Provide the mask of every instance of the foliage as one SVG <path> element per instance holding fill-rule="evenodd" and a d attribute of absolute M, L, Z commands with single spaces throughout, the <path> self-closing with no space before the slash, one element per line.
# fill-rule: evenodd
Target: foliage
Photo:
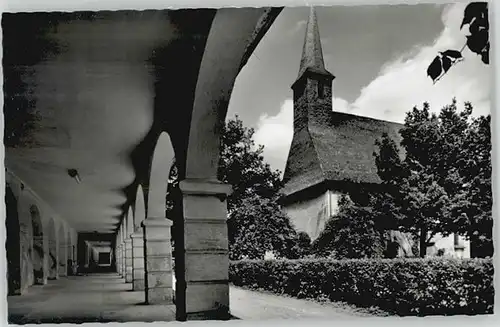
<path fill-rule="evenodd" d="M 233 191 L 227 200 L 229 213 L 228 230 L 230 257 L 236 259 L 244 257 L 255 258 L 263 258 L 265 251 L 275 251 L 278 256 L 285 257 L 296 257 L 308 251 L 301 248 L 297 234 L 291 225 L 289 219 L 277 204 L 279 195 L 278 191 L 281 187 L 280 171 L 271 171 L 270 166 L 265 162 L 262 154 L 263 146 L 256 147 L 253 138 L 254 130 L 243 126 L 243 122 L 236 116 L 235 120 L 230 120 L 223 126 L 221 136 L 221 154 L 219 163 L 218 180 L 232 185 Z M 175 217 L 182 217 L 182 195 L 179 188 L 177 169 L 174 164 L 171 170 L 167 195 L 167 217 L 174 217 L 174 222 L 172 234 L 176 235 L 176 228 Z"/>
<path fill-rule="evenodd" d="M 243 258 L 256 259 L 263 259 L 266 251 L 273 251 L 278 257 L 297 258 L 299 254 L 297 246 L 297 233 L 291 224 L 289 219 L 276 202 L 271 199 L 267 199 L 256 195 L 252 195 L 243 199 L 238 207 L 234 209 L 228 221 L 228 226 L 230 257 L 233 260 L 238 260 Z"/>
<path fill-rule="evenodd" d="M 305 232 L 299 232 L 297 235 L 297 242 L 296 244 L 298 256 L 302 258 L 307 256 L 311 254 L 311 248 L 312 244 L 311 239 L 307 233 Z"/>
<path fill-rule="evenodd" d="M 481 60 L 486 64 L 489 64 L 489 51 L 490 49 L 489 34 L 488 7 L 487 2 L 472 2 L 465 8 L 464 15 L 460 28 L 461 30 L 465 25 L 469 25 L 469 33 L 466 37 L 467 40 L 463 47 L 460 51 L 456 50 L 447 50 L 438 54 L 431 63 L 426 71 L 428 75 L 435 83 L 455 64 L 463 59 L 462 52 L 465 47 L 467 47 L 473 52 L 481 56 Z"/>
<path fill-rule="evenodd" d="M 321 299 L 326 298 L 332 301 L 343 301 L 360 306 L 370 307 L 375 306 L 390 313 L 402 316 L 415 315 L 492 314 L 494 298 L 493 263 L 491 259 L 452 259 L 434 258 L 432 259 L 363 259 L 341 260 L 317 259 L 257 261 L 245 260 L 230 263 L 230 279 L 235 285 L 303 298 Z"/>
<path fill-rule="evenodd" d="M 464 185 L 463 189 L 454 198 L 454 204 L 451 208 L 455 218 L 454 224 L 457 232 L 467 235 L 472 240 L 472 246 L 471 251 L 474 256 L 492 256 L 493 252 L 493 240 L 492 195 L 491 178 L 492 174 L 491 157 L 491 120 L 490 115 L 486 117 L 482 116 L 473 120 L 463 140 L 460 144 L 463 152 L 470 155 L 461 159 L 461 168 L 460 172 Z"/>
<path fill-rule="evenodd" d="M 373 212 L 370 207 L 366 207 L 358 206 L 346 196 L 342 196 L 339 201 L 339 211 L 326 222 L 325 227 L 317 239 L 313 242 L 312 249 L 313 253 L 320 256 L 330 256 L 338 259 L 349 258 L 369 258 L 382 256 L 383 252 L 383 236 L 374 219 Z"/>
<path fill-rule="evenodd" d="M 228 199 L 228 209 L 230 213 L 241 204 L 242 200 L 249 196 L 256 195 L 266 198 L 276 198 L 278 192 L 282 185 L 279 171 L 272 171 L 269 165 L 264 162 L 263 151 L 264 147 L 261 145 L 256 147 L 253 139 L 254 129 L 243 126 L 243 122 L 236 116 L 234 120 L 229 120 L 223 127 L 221 135 L 221 153 L 218 172 L 218 180 L 231 184 L 233 188 L 233 192 Z"/>
<path fill-rule="evenodd" d="M 472 119 L 473 106 L 469 103 L 465 103 L 464 110 L 459 111 L 454 98 L 451 104 L 443 108 L 439 114 L 431 114 L 429 105 L 425 102 L 422 109 L 415 108 L 407 114 L 404 125 L 400 132 L 402 139 L 401 144 L 406 154 L 404 159 L 400 159 L 395 143 L 386 135 L 378 142 L 379 152 L 375 154 L 375 160 L 385 193 L 374 202 L 380 208 L 377 213 L 391 212 L 391 216 L 382 220 L 420 239 L 420 255 L 425 256 L 425 250 L 433 236 L 439 233 L 446 235 L 457 233 L 476 239 L 481 238 L 486 243 L 492 244 L 491 239 L 492 228 L 491 217 L 491 161 L 490 116 Z M 483 256 L 491 255 L 491 251 L 474 255 Z"/>
<path fill-rule="evenodd" d="M 243 122 L 236 116 L 234 120 L 228 120 L 222 128 L 219 166 L 218 173 L 218 180 L 232 185 L 233 190 L 231 195 L 227 198 L 229 212 L 240 205 L 242 200 L 249 196 L 257 195 L 266 198 L 277 198 L 279 190 L 282 186 L 280 175 L 280 170 L 272 171 L 269 164 L 264 162 L 263 151 L 264 147 L 261 145 L 256 147 L 253 139 L 254 129 L 243 126 Z M 178 189 L 178 180 L 177 169 L 174 163 L 171 169 L 169 181 L 169 188 L 172 192 L 167 191 L 167 206 L 167 210 L 171 210 L 174 201 L 173 196 L 169 196 L 168 194 L 173 193 Z"/>

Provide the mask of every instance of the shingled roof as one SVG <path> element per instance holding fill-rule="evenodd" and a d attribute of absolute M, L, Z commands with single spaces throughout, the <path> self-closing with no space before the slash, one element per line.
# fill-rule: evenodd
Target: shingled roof
<path fill-rule="evenodd" d="M 383 133 L 386 133 L 399 144 L 401 140 L 399 129 L 403 126 L 399 124 L 350 114 L 331 111 L 330 116 L 322 121 L 318 121 L 295 133 L 290 150 L 284 177 L 285 186 L 282 191 L 285 195 L 290 195 L 324 182 L 346 181 L 358 183 L 381 183 L 378 175 L 373 154 L 377 149 L 375 141 L 381 138 Z"/>
<path fill-rule="evenodd" d="M 319 28 L 317 21 L 317 16 L 313 6 L 311 7 L 305 35 L 303 48 L 299 71 L 297 79 L 298 80 L 308 71 L 333 77 L 331 73 L 326 70 L 324 63 L 322 48 L 320 40 Z"/>

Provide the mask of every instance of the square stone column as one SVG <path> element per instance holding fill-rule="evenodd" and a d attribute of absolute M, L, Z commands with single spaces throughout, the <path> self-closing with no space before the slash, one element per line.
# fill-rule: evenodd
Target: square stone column
<path fill-rule="evenodd" d="M 56 280 L 59 278 L 58 271 L 58 262 L 56 248 L 58 243 L 54 240 L 49 240 L 48 266 L 48 279 L 51 280 Z"/>
<path fill-rule="evenodd" d="M 119 243 L 121 244 L 118 247 L 118 252 L 120 256 L 120 262 L 118 264 L 118 273 L 119 273 L 121 277 L 125 276 L 123 269 L 123 261 L 126 259 L 123 256 L 123 243 Z"/>
<path fill-rule="evenodd" d="M 150 218 L 145 219 L 142 223 L 144 239 L 144 244 L 145 284 L 145 295 L 146 303 L 151 304 L 173 304 L 172 260 L 171 237 L 171 230 L 172 222 L 165 218 Z"/>
<path fill-rule="evenodd" d="M 117 244 L 116 247 L 116 265 L 116 269 L 117 273 L 121 276 L 121 267 L 122 269 L 121 262 L 121 244 Z"/>
<path fill-rule="evenodd" d="M 131 238 L 128 238 L 124 241 L 125 245 L 125 282 L 128 283 L 132 283 L 133 279 L 133 267 L 132 246 L 132 242 Z"/>
<path fill-rule="evenodd" d="M 142 230 L 138 230 L 133 234 L 131 235 L 132 243 L 132 255 L 133 259 L 132 263 L 133 269 L 133 291 L 140 291 L 145 290 L 145 279 L 144 264 L 145 266 L 144 257 L 144 234 Z"/>
<path fill-rule="evenodd" d="M 122 274 L 121 274 L 124 279 L 126 276 L 126 253 L 125 244 L 126 243 L 122 242 L 121 247 L 121 270 Z"/>
<path fill-rule="evenodd" d="M 185 302 L 185 316 L 186 320 L 207 319 L 225 320 L 230 318 L 229 307 L 229 259 L 226 198 L 231 191 L 230 185 L 214 181 L 184 180 L 179 184 L 183 194 L 184 226 L 184 249 L 185 291 L 183 295 Z"/>
<path fill-rule="evenodd" d="M 67 247 L 67 246 L 63 244 L 59 246 L 63 248 L 63 249 L 60 248 L 59 250 L 58 261 L 58 275 L 61 277 L 66 277 L 67 275 L 67 254 L 65 257 L 64 255 L 61 250 L 62 250 Z"/>

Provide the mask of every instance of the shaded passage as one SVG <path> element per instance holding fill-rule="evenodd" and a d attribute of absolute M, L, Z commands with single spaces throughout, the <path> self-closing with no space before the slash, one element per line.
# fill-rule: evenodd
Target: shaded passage
<path fill-rule="evenodd" d="M 45 285 L 36 285 L 30 288 L 24 296 L 8 296 L 9 323 L 21 324 L 46 323 L 73 323 L 96 322 L 163 321 L 175 321 L 175 305 L 144 305 L 144 292 L 139 292 L 132 291 L 132 285 L 127 283 L 115 273 L 106 273 L 104 274 L 94 274 L 86 276 L 71 276 L 52 281 Z"/>

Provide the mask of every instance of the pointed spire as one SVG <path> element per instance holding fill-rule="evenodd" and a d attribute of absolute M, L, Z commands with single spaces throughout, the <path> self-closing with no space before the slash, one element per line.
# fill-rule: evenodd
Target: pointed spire
<path fill-rule="evenodd" d="M 314 72 L 330 76 L 334 76 L 325 69 L 322 49 L 316 13 L 314 7 L 310 7 L 310 12 L 309 19 L 307 24 L 302 55 L 298 77 L 298 79 L 308 70 Z"/>

